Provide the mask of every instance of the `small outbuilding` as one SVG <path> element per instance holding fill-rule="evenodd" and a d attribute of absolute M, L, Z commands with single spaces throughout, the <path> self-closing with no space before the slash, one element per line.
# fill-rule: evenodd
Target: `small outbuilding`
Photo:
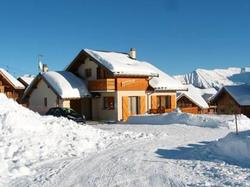
<path fill-rule="evenodd" d="M 88 98 L 90 95 L 84 81 L 72 73 L 65 71 L 51 71 L 39 73 L 25 91 L 23 98 L 28 103 L 28 107 L 34 111 L 44 114 L 49 108 L 54 107 L 68 107 L 72 108 L 76 111 L 83 114 L 88 115 L 85 110 L 83 106 L 88 104 Z"/>
<path fill-rule="evenodd" d="M 8 98 L 11 98 L 15 100 L 20 103 L 21 103 L 21 98 L 25 88 L 25 86 L 14 77 L 8 72 L 5 70 L 1 68 L 0 69 L 0 93 L 4 93 Z"/>
<path fill-rule="evenodd" d="M 217 113 L 220 114 L 231 114 L 240 113 L 250 117 L 250 85 L 246 84 L 242 84 L 244 85 L 239 85 L 225 86 L 220 89 L 215 96 L 211 99 L 211 103 L 213 103 L 217 105 Z"/>
<path fill-rule="evenodd" d="M 214 107 L 210 105 L 210 99 L 215 93 L 216 95 L 216 91 L 214 88 L 202 89 L 195 87 L 194 86 L 190 84 L 191 85 L 187 85 L 187 91 L 181 91 L 177 92 L 177 107 L 181 109 L 182 112 L 192 113 L 195 114 L 199 114 L 214 113 Z"/>

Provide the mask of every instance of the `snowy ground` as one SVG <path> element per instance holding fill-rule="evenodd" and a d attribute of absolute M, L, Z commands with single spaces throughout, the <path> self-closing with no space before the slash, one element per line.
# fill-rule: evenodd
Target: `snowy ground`
<path fill-rule="evenodd" d="M 244 116 L 239 117 L 241 134 L 237 136 L 233 133 L 234 129 L 233 116 L 197 116 L 182 114 L 176 114 L 157 116 L 150 116 L 150 120 L 156 123 L 158 118 L 161 125 L 136 124 L 107 125 L 80 126 L 63 118 L 43 117 L 28 110 L 1 96 L 0 97 L 0 186 L 103 186 L 250 186 L 250 153 L 250 131 L 246 131 L 250 120 Z M 145 117 L 140 117 L 143 122 L 150 121 Z M 168 125 L 162 125 L 163 118 Z M 177 123 L 169 123 L 172 119 Z"/>

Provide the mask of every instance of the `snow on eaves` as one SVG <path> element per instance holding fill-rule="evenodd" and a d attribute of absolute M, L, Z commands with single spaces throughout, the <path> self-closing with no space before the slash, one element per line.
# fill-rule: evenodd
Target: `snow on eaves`
<path fill-rule="evenodd" d="M 156 91 L 173 90 L 186 90 L 186 87 L 180 83 L 180 82 L 169 75 L 162 71 L 156 67 L 149 63 L 144 62 L 145 66 L 146 66 L 158 73 L 159 76 L 158 77 L 154 77 L 150 79 L 149 83 L 151 87 L 153 87 Z"/>
<path fill-rule="evenodd" d="M 46 81 L 60 97 L 64 99 L 68 98 L 80 98 L 88 96 L 90 96 L 90 94 L 84 81 L 79 78 L 72 73 L 71 72 L 61 71 L 50 71 L 41 74 L 42 76 Z"/>
<path fill-rule="evenodd" d="M 212 99 L 212 100 L 216 100 L 219 95 L 225 90 L 228 94 L 232 96 L 235 101 L 241 106 L 250 106 L 250 85 L 246 84 L 241 84 L 243 85 L 234 85 L 226 86 L 222 87 Z"/>
<path fill-rule="evenodd" d="M 149 83 L 154 89 L 158 91 L 165 90 L 181 90 L 185 89 L 181 83 L 165 73 L 160 70 L 151 64 L 147 62 L 135 60 L 130 58 L 128 54 L 122 53 L 112 52 L 108 52 L 96 51 L 88 49 L 84 49 L 85 53 L 86 52 L 92 57 L 116 75 L 126 75 L 147 76 L 152 77 Z"/>
<path fill-rule="evenodd" d="M 89 54 L 89 55 L 100 63 L 108 69 L 115 75 L 129 75 L 144 76 L 148 76 L 155 77 L 159 74 L 147 66 L 146 67 L 142 61 L 134 60 L 136 59 L 131 59 L 128 54 L 115 52 L 109 52 L 97 51 L 88 49 L 84 49 L 85 52 Z"/>
<path fill-rule="evenodd" d="M 30 85 L 33 80 L 34 80 L 35 76 L 31 75 L 25 75 L 18 78 L 20 79 L 26 83 L 28 85 Z"/>
<path fill-rule="evenodd" d="M 178 93 L 178 95 L 177 100 L 181 99 L 180 98 L 184 96 L 191 100 L 194 103 L 198 106 L 203 109 L 208 109 L 209 107 L 206 101 L 203 97 L 206 93 L 206 92 L 202 89 L 197 88 L 192 85 L 187 85 L 187 89 L 189 90 L 185 91 L 182 91 Z"/>
<path fill-rule="evenodd" d="M 10 80 L 10 82 L 15 88 L 16 89 L 23 89 L 25 88 L 23 84 L 20 82 L 18 80 L 5 70 L 1 68 L 0 69 L 0 73 L 2 73 L 4 77 L 8 79 L 9 82 Z"/>

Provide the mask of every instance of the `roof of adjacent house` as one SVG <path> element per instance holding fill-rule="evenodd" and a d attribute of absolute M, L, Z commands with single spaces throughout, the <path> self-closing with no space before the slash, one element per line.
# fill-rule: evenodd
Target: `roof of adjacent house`
<path fill-rule="evenodd" d="M 218 99 L 222 92 L 226 91 L 240 106 L 250 106 L 250 85 L 248 84 L 244 84 L 240 85 L 236 85 L 226 86 L 222 87 L 212 99 L 212 101 L 214 101 Z"/>
<path fill-rule="evenodd" d="M 8 72 L 5 70 L 1 68 L 0 67 L 0 72 L 11 85 L 16 89 L 25 89 L 25 86 L 14 77 Z"/>
<path fill-rule="evenodd" d="M 31 83 L 35 77 L 36 76 L 30 75 L 25 75 L 20 77 L 19 76 L 18 80 L 27 86 L 31 84 Z"/>
<path fill-rule="evenodd" d="M 209 108 L 208 104 L 209 98 L 210 97 L 215 94 L 216 94 L 216 90 L 214 89 L 202 89 L 195 87 L 191 84 L 190 85 L 186 85 L 186 86 L 188 90 L 186 91 L 182 91 L 178 92 L 177 100 L 184 96 L 201 108 L 204 109 L 205 109 Z"/>
<path fill-rule="evenodd" d="M 50 71 L 48 72 L 40 73 L 32 82 L 28 87 L 24 94 L 24 97 L 29 93 L 31 92 L 34 86 L 38 83 L 40 79 L 43 79 L 59 97 L 63 99 L 73 99 L 85 97 L 91 95 L 88 90 L 84 81 L 72 73 L 71 72 L 63 71 Z"/>
<path fill-rule="evenodd" d="M 149 63 L 145 63 L 145 67 L 146 66 L 158 73 L 159 76 L 157 77 L 152 77 L 149 81 L 150 86 L 156 90 L 156 91 L 171 90 L 187 90 L 187 89 L 183 84 L 182 86 L 181 82 L 180 82 L 169 75 L 162 71 L 156 67 Z"/>

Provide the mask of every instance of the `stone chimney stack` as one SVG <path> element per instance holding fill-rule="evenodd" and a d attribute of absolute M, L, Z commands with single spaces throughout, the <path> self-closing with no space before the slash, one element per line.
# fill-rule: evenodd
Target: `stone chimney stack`
<path fill-rule="evenodd" d="M 136 58 L 136 49 L 135 48 L 131 48 L 129 54 L 129 56 L 130 58 L 135 60 Z"/>
<path fill-rule="evenodd" d="M 48 65 L 47 64 L 43 64 L 42 71 L 43 72 L 48 72 L 49 68 L 48 70 Z"/>

